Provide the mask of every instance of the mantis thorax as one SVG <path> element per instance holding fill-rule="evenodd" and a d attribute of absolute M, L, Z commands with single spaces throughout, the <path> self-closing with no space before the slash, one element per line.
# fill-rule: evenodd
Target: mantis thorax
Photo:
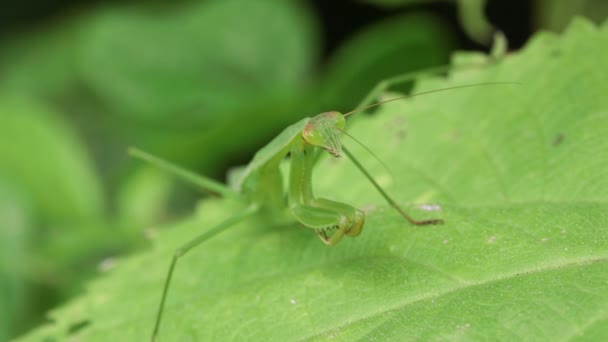
<path fill-rule="evenodd" d="M 345 119 L 342 113 L 335 111 L 330 111 L 319 114 L 309 120 L 302 132 L 303 140 L 314 146 L 320 147 L 328 151 L 333 156 L 338 158 L 341 157 L 342 149 L 340 134 L 345 126 Z"/>

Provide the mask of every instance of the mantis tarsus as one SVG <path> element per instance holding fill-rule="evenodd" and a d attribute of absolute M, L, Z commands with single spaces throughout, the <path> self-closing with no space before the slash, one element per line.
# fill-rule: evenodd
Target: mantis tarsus
<path fill-rule="evenodd" d="M 175 250 L 166 278 L 152 334 L 152 340 L 157 339 L 163 312 L 174 270 L 178 260 L 189 251 L 217 234 L 254 215 L 266 213 L 268 217 L 288 218 L 312 229 L 324 243 L 331 246 L 336 244 L 345 236 L 356 237 L 361 233 L 365 219 L 364 212 L 350 205 L 314 196 L 312 186 L 312 172 L 317 155 L 325 151 L 338 158 L 346 154 L 393 208 L 397 210 L 411 225 L 431 225 L 443 223 L 442 219 L 416 220 L 407 214 L 378 184 L 363 166 L 341 142 L 341 134 L 344 133 L 345 117 L 355 112 L 385 103 L 424 94 L 452 89 L 492 84 L 504 84 L 513 82 L 492 82 L 457 86 L 404 96 L 372 104 L 368 103 L 393 83 L 403 82 L 404 77 L 381 83 L 375 89 L 358 108 L 345 114 L 334 111 L 322 113 L 310 118 L 303 119 L 288 127 L 269 143 L 257 152 L 245 169 L 237 185 L 239 193 L 214 180 L 198 175 L 137 149 L 129 149 L 132 155 L 173 173 L 192 182 L 206 190 L 228 197 L 244 201 L 250 205 L 244 211 L 231 217 L 188 242 Z M 289 183 L 285 190 L 279 166 L 288 153 L 290 166 Z"/>

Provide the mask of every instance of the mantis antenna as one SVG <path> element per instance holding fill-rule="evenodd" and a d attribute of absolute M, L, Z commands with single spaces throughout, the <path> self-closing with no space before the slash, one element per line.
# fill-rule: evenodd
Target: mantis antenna
<path fill-rule="evenodd" d="M 517 84 L 521 84 L 518 82 L 486 82 L 484 83 L 470 84 L 444 88 L 437 89 L 403 96 L 394 98 L 388 100 L 377 102 L 367 106 L 361 108 L 357 108 L 351 111 L 344 114 L 344 118 L 345 117 L 355 113 L 377 106 L 387 103 L 395 101 L 400 100 L 411 98 L 421 95 L 439 92 L 455 89 L 464 88 L 474 87 L 488 85 L 494 85 Z"/>
<path fill-rule="evenodd" d="M 364 107 L 355 109 L 345 114 L 344 113 L 344 117 L 355 113 L 361 111 L 384 104 L 390 102 L 401 100 L 414 97 L 421 95 L 444 91 L 449 90 L 461 88 L 473 87 L 485 85 L 493 85 L 516 84 L 520 84 L 517 82 L 487 82 L 483 83 L 471 84 L 437 89 L 404 96 L 398 97 L 383 101 L 380 101 Z M 347 136 L 358 144 L 362 147 L 371 155 L 384 167 L 387 172 L 391 173 L 391 172 L 387 165 L 374 153 L 368 147 L 353 136 L 342 129 L 336 127 L 334 128 L 338 130 Z"/>
<path fill-rule="evenodd" d="M 370 149 L 364 144 L 353 136 L 344 130 L 337 127 L 334 128 L 338 130 L 347 136 L 358 144 L 362 147 L 380 163 L 392 177 L 392 173 L 388 166 Z"/>

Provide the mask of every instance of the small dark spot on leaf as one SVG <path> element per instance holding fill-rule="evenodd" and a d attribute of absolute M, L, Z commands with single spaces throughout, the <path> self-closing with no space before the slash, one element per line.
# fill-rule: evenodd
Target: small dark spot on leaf
<path fill-rule="evenodd" d="M 69 326 L 67 334 L 70 335 L 74 334 L 80 331 L 91 324 L 92 323 L 88 320 L 82 320 Z"/>
<path fill-rule="evenodd" d="M 553 57 L 560 57 L 562 55 L 562 51 L 558 49 L 553 49 L 550 54 Z"/>
<path fill-rule="evenodd" d="M 565 137 L 563 133 L 559 133 L 554 139 L 552 143 L 553 146 L 556 147 L 562 144 L 565 138 Z"/>
<path fill-rule="evenodd" d="M 407 131 L 405 127 L 406 127 L 405 118 L 400 116 L 385 123 L 384 125 L 385 129 L 394 131 L 394 135 L 398 141 L 403 141 L 407 136 Z"/>

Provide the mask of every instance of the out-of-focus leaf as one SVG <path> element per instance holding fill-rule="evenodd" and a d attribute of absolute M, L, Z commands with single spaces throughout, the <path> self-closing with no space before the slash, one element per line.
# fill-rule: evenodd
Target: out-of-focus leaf
<path fill-rule="evenodd" d="M 535 9 L 536 24 L 538 28 L 545 28 L 557 32 L 561 32 L 573 18 L 578 15 L 583 15 L 599 24 L 605 21 L 608 17 L 608 2 L 604 0 L 571 0 L 567 1 L 545 0 L 537 0 L 534 5 Z"/>
<path fill-rule="evenodd" d="M 27 256 L 30 249 L 28 239 L 32 222 L 30 210 L 27 200 L 14 186 L 3 181 L 0 169 L 0 309 L 0 341 L 6 341 L 24 326 L 24 320 L 29 313 L 29 304 L 27 298 L 27 293 L 25 277 L 27 273 Z"/>
<path fill-rule="evenodd" d="M 82 26 L 82 21 L 77 18 L 64 17 L 55 22 L 49 22 L 21 33 L 9 37 L 2 41 L 2 52 L 0 56 L 0 92 L 5 93 L 24 93 L 48 99 L 55 99 L 64 95 L 73 85 L 77 76 L 78 38 L 79 31 Z"/>
<path fill-rule="evenodd" d="M 311 72 L 317 56 L 318 40 L 314 16 L 302 2 L 275 0 L 256 2 L 242 0 L 212 1 L 193 0 L 174 3 L 115 3 L 93 6 L 88 10 L 75 13 L 73 19 L 65 15 L 41 30 L 19 36 L 0 57 L 0 88 L 3 92 L 34 93 L 46 99 L 76 120 L 102 164 L 116 173 L 105 177 L 113 178 L 124 173 L 126 147 L 130 145 L 142 146 L 208 172 L 218 168 L 214 165 L 234 159 L 234 152 L 248 153 L 246 147 L 260 144 L 284 125 L 302 115 L 301 98 L 305 96 L 308 82 L 316 76 Z"/>
<path fill-rule="evenodd" d="M 178 6 L 156 3 L 106 7 L 94 15 L 84 30 L 79 66 L 85 85 L 102 105 L 87 104 L 91 113 L 84 125 L 88 127 L 100 127 L 114 138 L 103 150 L 111 156 L 124 156 L 126 146 L 137 145 L 208 173 L 216 173 L 219 165 L 233 159 L 235 153 L 252 153 L 251 147 L 260 144 L 287 123 L 302 115 L 297 109 L 309 80 L 313 78 L 312 69 L 316 59 L 318 42 L 312 13 L 300 2 L 276 0 L 254 2 L 243 0 L 183 2 Z M 125 161 L 115 159 L 116 164 Z"/>
<path fill-rule="evenodd" d="M 37 211 L 45 218 L 60 221 L 99 218 L 104 210 L 103 192 L 95 174 L 94 168 L 85 148 L 69 126 L 52 110 L 30 98 L 6 98 L 0 98 L 0 169 L 5 177 L 17 183 L 30 194 Z"/>
<path fill-rule="evenodd" d="M 342 110 L 352 109 L 364 96 L 373 87 L 381 80 L 397 74 L 438 65 L 446 64 L 454 44 L 452 36 L 440 19 L 429 14 L 415 13 L 395 17 L 365 29 L 345 43 L 332 57 L 327 71 L 326 80 L 322 94 L 325 102 Z"/>
<path fill-rule="evenodd" d="M 458 7 L 458 13 L 460 22 L 463 29 L 471 39 L 481 44 L 487 45 L 491 43 L 492 34 L 494 30 L 492 25 L 487 19 L 485 15 L 485 10 L 486 0 L 360 0 L 360 1 L 388 8 L 393 8 L 405 6 L 419 5 L 429 3 L 452 3 Z"/>
<path fill-rule="evenodd" d="M 486 0 L 458 0 L 458 9 L 460 22 L 468 36 L 473 40 L 481 44 L 488 45 L 491 41 L 494 28 L 487 19 L 484 12 L 486 3 Z"/>
<path fill-rule="evenodd" d="M 395 7 L 412 5 L 416 5 L 428 3 L 435 3 L 439 2 L 443 3 L 451 1 L 454 2 L 457 0 L 359 0 L 359 2 L 368 3 L 374 4 L 374 5 L 386 7 L 390 8 Z"/>
<path fill-rule="evenodd" d="M 493 42 L 490 53 L 491 57 L 497 60 L 503 57 L 507 54 L 508 50 L 508 42 L 506 37 L 503 32 L 498 31 L 494 33 Z"/>
<path fill-rule="evenodd" d="M 309 77 L 315 54 L 315 39 L 311 19 L 304 8 L 296 2 L 275 0 L 266 1 L 224 0 L 220 1 L 190 1 L 178 6 L 156 5 L 111 6 L 101 10 L 92 20 L 83 37 L 81 68 L 84 76 L 104 102 L 117 112 L 127 115 L 199 122 L 208 122 L 210 118 L 238 112 L 265 97 L 296 90 Z"/>
<path fill-rule="evenodd" d="M 580 19 L 561 37 L 540 33 L 520 53 L 508 55 L 498 64 L 478 70 L 470 69 L 419 82 L 418 91 L 489 81 L 520 81 L 521 86 L 507 85 L 461 89 L 385 105 L 372 117 L 360 116 L 349 132 L 372 147 L 381 159 L 391 162 L 392 177 L 366 151 L 356 152 L 360 160 L 399 203 L 414 202 L 408 209 L 416 217 L 443 217 L 443 226 L 413 227 L 387 205 L 355 167 L 345 160 L 324 159 L 317 167 L 314 180 L 318 194 L 368 209 L 366 225 L 362 235 L 330 249 L 317 240 L 312 231 L 297 224 L 275 228 L 263 217 L 231 229 L 184 257 L 178 265 L 167 304 L 160 338 L 164 340 L 230 340 L 244 338 L 254 340 L 369 340 L 392 341 L 405 336 L 414 340 L 475 339 L 514 339 L 547 340 L 575 338 L 604 341 L 608 335 L 608 282 L 608 219 L 606 166 L 608 162 L 608 80 L 596 70 L 608 69 L 608 25 L 598 28 Z M 75 338 L 90 341 L 148 339 L 173 249 L 244 208 L 227 200 L 204 201 L 198 213 L 158 238 L 158 250 L 123 261 L 112 275 L 93 283 L 88 294 L 53 312 L 54 323 L 31 333 L 22 341 Z M 84 320 L 90 324 L 72 335 L 68 327 Z"/>
<path fill-rule="evenodd" d="M 126 179 L 121 187 L 117 201 L 121 219 L 125 221 L 131 229 L 140 231 L 147 226 L 154 224 L 158 224 L 168 213 L 169 195 L 172 187 L 173 181 L 165 172 L 149 166 L 145 166 L 140 168 Z"/>

